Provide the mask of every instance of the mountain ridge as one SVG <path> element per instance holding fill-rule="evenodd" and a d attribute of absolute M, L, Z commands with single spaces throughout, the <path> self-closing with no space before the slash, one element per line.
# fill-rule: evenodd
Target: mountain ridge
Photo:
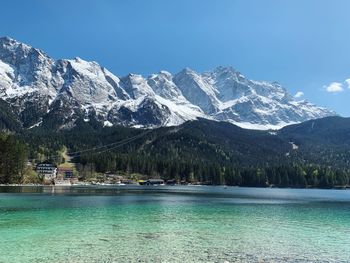
<path fill-rule="evenodd" d="M 55 129 L 68 129 L 74 126 L 78 119 L 82 119 L 87 122 L 94 119 L 102 123 L 106 126 L 117 125 L 145 128 L 149 127 L 174 126 L 199 118 L 229 122 L 245 128 L 264 129 L 274 129 L 312 119 L 335 115 L 335 113 L 324 108 L 318 107 L 306 101 L 298 101 L 289 94 L 286 89 L 276 82 L 256 81 L 247 79 L 242 74 L 231 67 L 218 67 L 213 70 L 202 73 L 198 73 L 188 67 L 175 74 L 164 71 L 145 77 L 135 74 L 118 77 L 96 62 L 85 61 L 80 58 L 54 60 L 43 51 L 4 36 L 0 41 L 0 99 L 7 102 L 18 116 L 23 128 L 30 128 L 36 125 L 46 125 L 48 120 L 54 118 L 57 122 L 50 125 Z"/>

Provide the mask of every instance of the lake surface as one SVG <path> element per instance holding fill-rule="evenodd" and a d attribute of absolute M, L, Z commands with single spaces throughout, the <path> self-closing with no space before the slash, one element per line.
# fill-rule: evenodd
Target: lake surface
<path fill-rule="evenodd" d="M 8 263 L 37 262 L 205 262 L 350 262 L 350 190 L 340 190 L 259 189 L 255 188 L 180 186 L 171 187 L 161 186 L 136 186 L 94 187 L 90 186 L 64 187 L 27 187 L 0 187 L 0 262 Z"/>

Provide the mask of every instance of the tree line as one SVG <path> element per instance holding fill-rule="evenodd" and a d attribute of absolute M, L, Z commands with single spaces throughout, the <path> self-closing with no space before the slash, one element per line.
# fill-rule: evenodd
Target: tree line
<path fill-rule="evenodd" d="M 208 184 L 219 185 L 263 187 L 269 186 L 288 187 L 310 187 L 327 188 L 348 185 L 350 180 L 350 169 L 338 169 L 317 165 L 293 163 L 289 164 L 262 166 L 251 166 L 245 167 L 229 164 L 231 163 L 222 164 L 199 161 L 188 160 L 180 158 L 169 160 L 162 160 L 151 158 L 146 156 L 111 153 L 92 155 L 86 154 L 79 157 L 80 169 L 90 171 L 91 166 L 93 171 L 100 173 L 112 172 L 113 173 L 122 172 L 127 174 L 138 173 L 150 178 L 161 178 L 167 180 L 175 180 L 178 182 L 184 181 L 189 183 L 200 182 Z"/>
<path fill-rule="evenodd" d="M 4 133 L 0 134 L 0 183 L 4 184 L 11 183 L 18 183 L 22 182 L 26 171 L 26 164 L 28 160 L 28 149 L 26 145 L 15 137 L 15 136 Z"/>

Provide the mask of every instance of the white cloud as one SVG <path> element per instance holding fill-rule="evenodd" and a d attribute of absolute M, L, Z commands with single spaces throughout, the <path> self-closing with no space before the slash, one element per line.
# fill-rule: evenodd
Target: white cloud
<path fill-rule="evenodd" d="M 350 79 L 346 79 L 345 82 L 347 85 L 350 90 Z"/>
<path fill-rule="evenodd" d="M 327 92 L 332 93 L 338 93 L 344 91 L 343 84 L 338 82 L 333 82 L 331 83 L 327 86 L 325 87 Z"/>
<path fill-rule="evenodd" d="M 294 96 L 295 98 L 299 98 L 305 95 L 304 94 L 302 91 L 298 91 Z"/>

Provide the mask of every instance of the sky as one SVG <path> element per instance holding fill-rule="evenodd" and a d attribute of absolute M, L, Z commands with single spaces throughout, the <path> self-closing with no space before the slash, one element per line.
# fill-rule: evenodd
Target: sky
<path fill-rule="evenodd" d="M 301 99 L 306 99 L 320 106 L 324 106 L 335 111 L 342 116 L 350 117 L 350 20 L 349 16 L 350 0 L 178 0 L 62 0 L 58 1 L 38 0 L 2 0 L 1 4 L 0 27 L 0 35 L 8 36 L 41 49 L 55 59 L 79 57 L 86 60 L 94 60 L 118 76 L 134 73 L 146 76 L 164 70 L 175 73 L 188 66 L 198 72 L 208 71 L 218 66 L 232 66 L 250 79 L 259 80 L 277 81 L 287 88 L 290 93 Z"/>

